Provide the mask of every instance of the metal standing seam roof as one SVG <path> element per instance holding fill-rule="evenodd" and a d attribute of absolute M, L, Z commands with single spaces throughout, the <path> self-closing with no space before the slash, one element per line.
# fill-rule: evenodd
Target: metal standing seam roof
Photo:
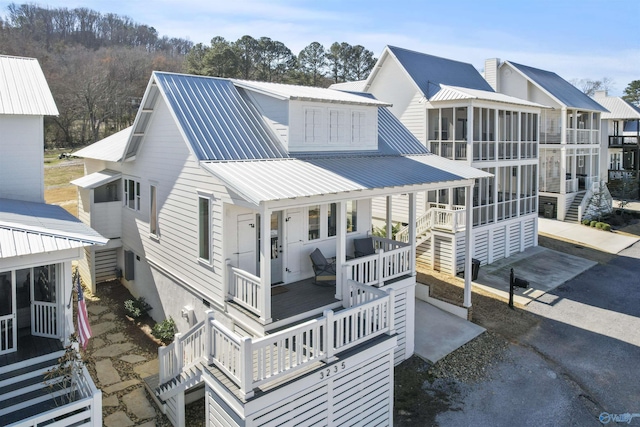
<path fill-rule="evenodd" d="M 570 83 L 563 79 L 555 73 L 523 65 L 508 61 L 505 61 L 534 83 L 547 92 L 561 103 L 570 108 L 607 112 L 605 108 Z"/>
<path fill-rule="evenodd" d="M 489 92 L 495 92 L 488 83 L 476 69 L 471 64 L 434 56 L 397 47 L 391 46 L 385 47 L 398 61 L 414 81 L 425 96 L 429 99 L 437 93 L 441 88 L 441 84 L 481 90 Z"/>
<path fill-rule="evenodd" d="M 242 88 L 268 94 L 269 95 L 291 100 L 303 100 L 324 102 L 374 106 L 390 106 L 391 104 L 380 101 L 374 98 L 367 98 L 352 94 L 344 91 L 317 87 L 292 85 L 275 83 L 240 80 L 232 79 L 235 85 Z"/>
<path fill-rule="evenodd" d="M 277 138 L 268 127 L 253 105 L 246 101 L 231 81 L 226 79 L 160 72 L 154 72 L 152 77 L 156 82 L 198 160 L 238 160 L 280 158 L 287 157 L 286 152 Z"/>
<path fill-rule="evenodd" d="M 350 92 L 364 92 L 367 80 L 360 80 L 358 81 L 351 81 L 347 82 L 335 83 L 329 86 L 329 90 L 330 89 L 340 90 Z"/>
<path fill-rule="evenodd" d="M 0 114 L 29 115 L 59 115 L 57 107 L 38 61 L 34 58 L 29 58 L 0 55 Z"/>
<path fill-rule="evenodd" d="M 500 93 L 474 89 L 445 85 L 441 85 L 441 90 L 436 94 L 430 98 L 430 102 L 457 100 L 472 99 L 476 99 L 502 103 L 513 104 L 538 108 L 551 108 L 551 107 L 518 98 Z"/>
<path fill-rule="evenodd" d="M 450 182 L 492 176 L 487 173 L 458 162 L 451 161 L 435 155 L 403 156 L 323 157 L 303 159 L 288 159 L 265 161 L 227 162 L 201 162 L 202 167 L 224 182 L 248 201 L 257 205 L 261 202 L 366 190 Z"/>
<path fill-rule="evenodd" d="M 599 96 L 597 94 L 592 98 L 609 111 L 602 113 L 602 119 L 633 120 L 640 119 L 640 108 L 626 101 L 620 97 L 608 96 Z"/>
<path fill-rule="evenodd" d="M 113 162 L 117 162 L 122 161 L 127 144 L 132 132 L 132 127 L 128 127 L 120 131 L 90 145 L 73 153 L 73 155 L 80 157 Z"/>
<path fill-rule="evenodd" d="M 121 172 L 106 169 L 101 171 L 86 175 L 70 182 L 72 184 L 82 188 L 89 189 L 93 189 L 105 184 L 112 182 L 118 179 L 122 176 Z"/>
<path fill-rule="evenodd" d="M 106 244 L 108 240 L 76 218 L 59 206 L 40 203 L 28 202 L 5 199 L 0 199 L 0 259 L 81 247 L 97 244 Z"/>

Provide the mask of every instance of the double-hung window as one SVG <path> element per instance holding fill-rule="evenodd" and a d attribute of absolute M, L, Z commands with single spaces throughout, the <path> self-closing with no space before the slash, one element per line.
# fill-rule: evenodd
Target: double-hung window
<path fill-rule="evenodd" d="M 207 197 L 200 196 L 198 199 L 198 216 L 199 232 L 198 236 L 199 258 L 204 261 L 209 262 L 211 261 L 211 200 Z"/>
<path fill-rule="evenodd" d="M 150 201 L 149 210 L 149 231 L 152 236 L 158 236 L 158 221 L 157 198 L 157 185 L 150 185 L 150 192 L 149 197 Z"/>

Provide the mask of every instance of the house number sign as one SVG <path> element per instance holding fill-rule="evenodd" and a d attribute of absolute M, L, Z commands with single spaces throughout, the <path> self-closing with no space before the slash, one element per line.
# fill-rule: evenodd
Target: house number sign
<path fill-rule="evenodd" d="M 335 374 L 342 370 L 346 369 L 346 362 L 343 361 L 340 365 L 336 364 L 331 367 L 325 369 L 321 371 L 320 372 L 320 378 L 321 380 L 329 377 L 333 374 Z"/>

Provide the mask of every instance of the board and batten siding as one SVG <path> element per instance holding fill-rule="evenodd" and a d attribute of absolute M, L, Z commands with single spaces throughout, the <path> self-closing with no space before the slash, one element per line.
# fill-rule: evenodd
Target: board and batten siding
<path fill-rule="evenodd" d="M 180 311 L 183 306 L 194 301 L 201 301 L 203 295 L 212 303 L 222 306 L 224 297 L 222 280 L 224 268 L 222 231 L 223 227 L 223 202 L 231 201 L 224 186 L 200 167 L 184 141 L 163 99 L 159 98 L 142 143 L 139 148 L 134 162 L 125 162 L 121 168 L 123 179 L 135 179 L 141 183 L 141 203 L 140 212 L 122 206 L 122 242 L 124 248 L 160 267 L 162 271 L 145 274 L 146 268 L 136 272 L 136 278 L 127 284 L 135 295 L 145 296 L 151 305 L 162 305 L 151 313 L 156 320 L 171 316 L 180 319 Z M 198 195 L 212 196 L 212 265 L 201 262 L 198 257 Z M 157 187 L 158 238 L 149 234 L 149 194 L 151 183 Z M 186 329 L 187 325 L 178 322 L 179 329 Z M 196 289 L 195 295 L 189 288 Z M 176 286 L 178 278 L 181 284 Z"/>
<path fill-rule="evenodd" d="M 207 426 L 244 427 L 267 427 L 283 425 L 299 426 L 378 425 L 392 425 L 393 407 L 393 349 L 396 343 L 395 337 L 386 337 L 364 350 L 348 354 L 297 379 L 279 386 L 243 404 L 233 405 L 245 413 L 239 414 L 224 402 L 228 397 L 216 395 L 216 391 L 210 385 L 210 379 L 205 378 L 206 389 L 205 393 L 206 421 Z"/>
<path fill-rule="evenodd" d="M 44 156 L 43 145 L 44 141 L 43 126 L 43 116 L 0 115 L 0 128 L 2 132 L 0 139 L 0 190 L 0 198 L 40 203 L 44 203 Z"/>

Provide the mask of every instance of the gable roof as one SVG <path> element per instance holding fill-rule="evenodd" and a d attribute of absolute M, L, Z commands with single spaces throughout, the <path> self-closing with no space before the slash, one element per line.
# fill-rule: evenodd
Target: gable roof
<path fill-rule="evenodd" d="M 288 157 L 285 150 L 254 107 L 238 90 L 230 80 L 218 78 L 154 71 L 142 101 L 141 110 L 135 120 L 132 133 L 125 151 L 125 160 L 134 156 L 146 130 L 158 96 L 162 96 L 166 101 L 173 116 L 190 149 L 198 160 L 241 160 Z"/>
<path fill-rule="evenodd" d="M 596 92 L 593 98 L 601 105 L 609 111 L 602 114 L 602 119 L 633 120 L 640 119 L 640 108 L 626 101 L 620 97 L 608 96 L 604 93 Z"/>
<path fill-rule="evenodd" d="M 4 55 L 0 55 L 0 114 L 27 115 L 59 115 L 57 107 L 38 61 L 34 58 L 17 57 Z"/>
<path fill-rule="evenodd" d="M 73 153 L 73 155 L 80 157 L 108 161 L 113 162 L 117 162 L 123 159 L 125 149 L 132 132 L 132 127 L 128 127 L 120 131 L 90 145 Z"/>
<path fill-rule="evenodd" d="M 440 90 L 442 84 L 486 91 L 494 92 L 490 85 L 475 68 L 470 64 L 426 54 L 388 45 L 378 61 L 382 61 L 385 53 L 393 56 L 406 71 L 425 97 L 429 99 Z M 367 89 L 374 76 L 375 68 L 367 80 Z"/>
<path fill-rule="evenodd" d="M 431 102 L 455 100 L 466 99 L 474 99 L 520 105 L 541 108 L 551 108 L 547 106 L 500 93 L 487 91 L 446 85 L 442 84 L 441 86 L 441 90 L 432 97 L 429 101 Z"/>
<path fill-rule="evenodd" d="M 262 202 L 367 190 L 393 188 L 395 193 L 401 187 L 460 181 L 491 176 L 493 175 L 459 162 L 452 161 L 432 154 L 409 156 L 335 156 L 243 162 L 202 162 L 201 166 L 218 178 L 248 201 L 258 205 Z"/>
<path fill-rule="evenodd" d="M 555 73 L 523 65 L 508 61 L 504 62 L 513 68 L 520 72 L 525 77 L 566 107 L 588 110 L 606 112 L 607 110 L 587 95 Z"/>
<path fill-rule="evenodd" d="M 276 83 L 252 81 L 240 80 L 232 79 L 234 84 L 245 89 L 267 94 L 268 95 L 290 100 L 314 101 L 358 105 L 381 106 L 390 106 L 391 104 L 380 101 L 374 98 L 367 98 L 338 90 L 316 87 L 291 85 Z"/>
<path fill-rule="evenodd" d="M 108 240 L 73 216 L 60 206 L 6 199 L 0 199 L 0 259 L 6 258 L 81 247 L 96 244 L 106 244 Z"/>

